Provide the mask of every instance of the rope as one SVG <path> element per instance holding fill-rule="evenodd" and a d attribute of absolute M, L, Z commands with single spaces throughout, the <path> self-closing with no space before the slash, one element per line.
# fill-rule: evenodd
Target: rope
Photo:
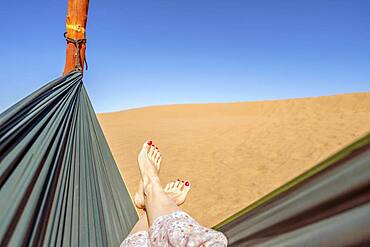
<path fill-rule="evenodd" d="M 84 43 L 86 43 L 86 38 L 82 39 L 74 39 L 67 37 L 67 31 L 66 33 L 65 31 L 64 36 L 67 42 L 73 43 L 76 47 L 76 62 L 75 69 L 79 71 L 83 70 L 82 69 L 80 58 L 80 45 Z M 87 62 L 86 60 L 86 55 L 83 62 L 86 64 L 86 71 L 88 68 Z"/>

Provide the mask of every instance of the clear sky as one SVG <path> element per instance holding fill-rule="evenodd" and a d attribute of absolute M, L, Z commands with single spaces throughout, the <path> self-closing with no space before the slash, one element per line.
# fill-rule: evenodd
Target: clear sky
<path fill-rule="evenodd" d="M 370 91 L 370 0 L 292 0 L 288 1 L 206 0 L 90 0 L 90 5 L 87 32 L 87 57 L 89 68 L 85 73 L 84 81 L 96 111 L 104 112 L 151 105 L 185 103 L 249 101 L 326 95 L 354 92 Z M 2 111 L 45 83 L 60 75 L 64 67 L 65 55 L 65 42 L 64 37 L 67 0 L 21 0 L 2 3 L 0 9 L 0 111 Z"/>

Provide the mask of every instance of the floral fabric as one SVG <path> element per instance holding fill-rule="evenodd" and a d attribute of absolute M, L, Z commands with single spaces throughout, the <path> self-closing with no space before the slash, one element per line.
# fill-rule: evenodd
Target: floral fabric
<path fill-rule="evenodd" d="M 167 215 L 165 215 L 157 218 L 149 229 L 149 232 L 142 231 L 128 236 L 122 243 L 120 247 L 150 247 L 167 247 L 165 246 L 192 247 L 203 246 L 222 247 L 227 246 L 227 239 L 222 233 L 202 226 L 186 213 L 182 211 L 177 211 Z"/>

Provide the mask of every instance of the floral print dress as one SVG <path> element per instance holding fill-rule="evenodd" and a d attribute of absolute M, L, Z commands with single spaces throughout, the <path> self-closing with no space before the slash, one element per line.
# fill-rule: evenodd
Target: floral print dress
<path fill-rule="evenodd" d="M 158 217 L 154 222 L 149 229 L 149 232 L 141 231 L 130 235 L 122 242 L 121 247 L 152 247 L 179 246 L 183 247 L 187 246 L 192 247 L 203 246 L 222 247 L 227 246 L 227 239 L 222 233 L 202 226 L 186 213 L 182 211 L 177 211 L 170 214 Z"/>

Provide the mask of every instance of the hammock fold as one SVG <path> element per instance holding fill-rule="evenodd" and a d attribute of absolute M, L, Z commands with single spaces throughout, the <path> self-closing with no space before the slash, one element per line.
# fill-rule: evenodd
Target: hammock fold
<path fill-rule="evenodd" d="M 83 85 L 81 72 L 74 71 L 47 84 L 10 108 L 0 115 L 0 246 L 105 246 L 118 246 L 127 235 L 138 218 L 130 196 L 116 165 Z"/>

